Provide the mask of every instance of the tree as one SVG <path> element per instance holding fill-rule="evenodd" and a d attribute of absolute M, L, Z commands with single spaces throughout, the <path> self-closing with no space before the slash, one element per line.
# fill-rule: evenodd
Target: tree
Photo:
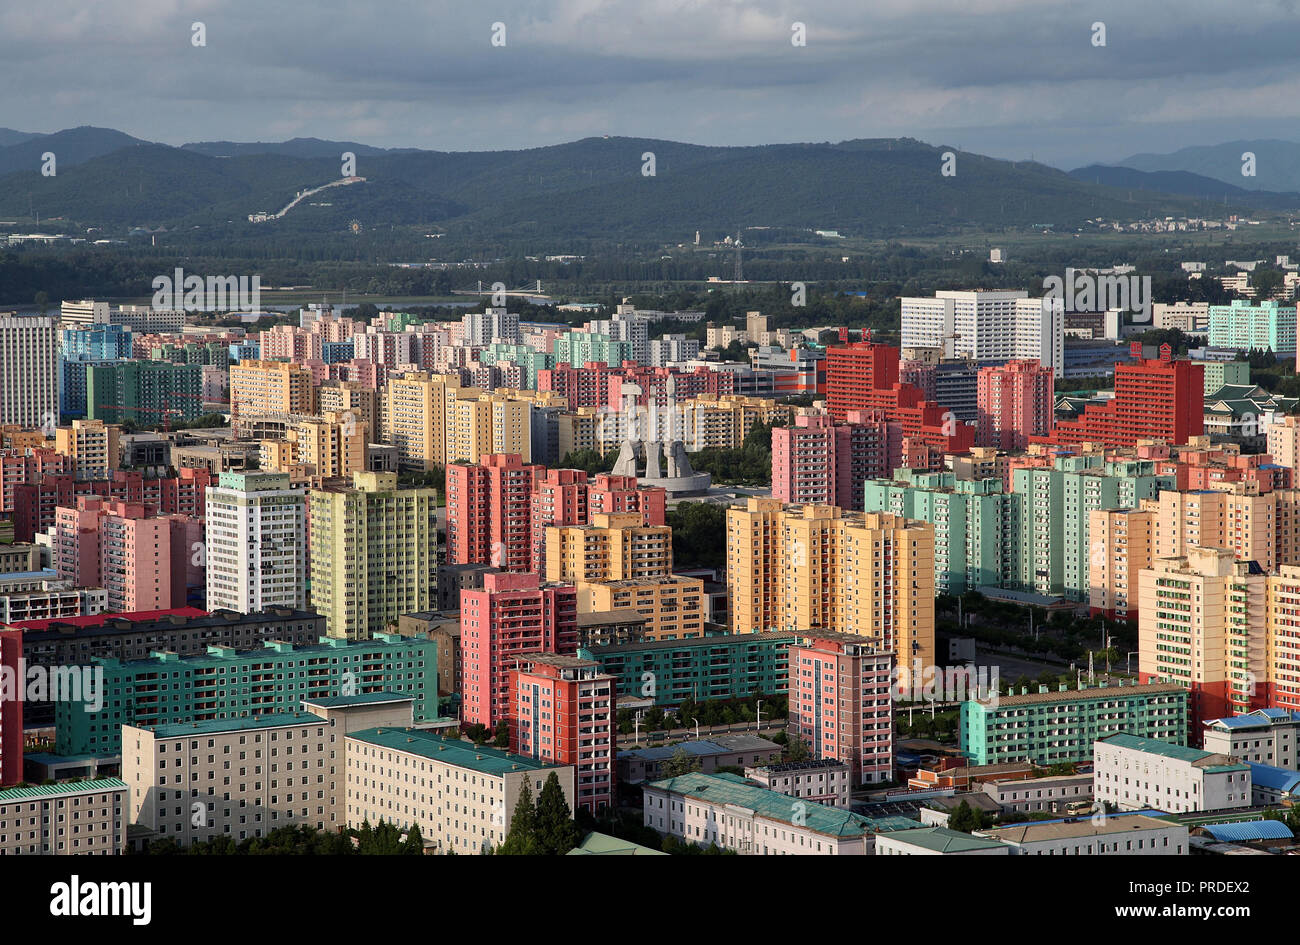
<path fill-rule="evenodd" d="M 800 762 L 809 760 L 811 757 L 811 753 L 807 744 L 799 734 L 791 734 L 786 752 L 786 760 L 793 762 Z"/>
<path fill-rule="evenodd" d="M 974 830 L 988 826 L 986 815 L 981 811 L 977 811 L 971 807 L 967 801 L 963 800 L 953 811 L 949 818 L 948 827 L 957 832 L 970 833 Z"/>
<path fill-rule="evenodd" d="M 542 855 L 564 855 L 577 846 L 579 841 L 577 826 L 556 774 L 553 770 L 548 776 L 539 794 L 536 809 L 536 852 Z"/>
<path fill-rule="evenodd" d="M 497 851 L 497 855 L 534 855 L 538 854 L 536 835 L 537 816 L 529 778 L 525 775 L 506 838 Z"/>
<path fill-rule="evenodd" d="M 678 746 L 668 760 L 663 763 L 660 774 L 663 779 L 674 778 L 689 773 L 701 770 L 701 763 L 698 757 L 694 757 L 688 754 L 683 747 Z"/>
<path fill-rule="evenodd" d="M 504 749 L 509 747 L 510 741 L 509 723 L 506 719 L 500 719 L 495 728 L 493 742 L 495 747 Z"/>
<path fill-rule="evenodd" d="M 413 824 L 408 830 L 406 838 L 402 845 L 401 853 L 405 855 L 424 855 L 424 844 L 419 825 Z"/>

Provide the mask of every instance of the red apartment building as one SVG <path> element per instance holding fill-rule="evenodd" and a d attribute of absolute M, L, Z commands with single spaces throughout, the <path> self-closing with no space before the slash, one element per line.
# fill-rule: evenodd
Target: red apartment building
<path fill-rule="evenodd" d="M 956 421 L 942 406 L 925 399 L 921 390 L 899 380 L 899 348 L 865 341 L 827 348 L 827 402 L 830 413 L 839 422 L 846 422 L 849 410 L 869 410 L 882 412 L 887 420 L 897 422 L 902 430 L 904 456 L 927 459 L 929 466 L 941 461 L 944 453 L 967 453 L 975 443 L 975 428 Z"/>
<path fill-rule="evenodd" d="M 111 479 L 97 480 L 79 480 L 70 475 L 47 475 L 28 483 L 14 486 L 14 540 L 18 542 L 33 542 L 35 533 L 46 531 L 55 524 L 55 510 L 60 506 L 75 507 L 77 496 L 96 496 L 131 503 L 145 503 L 156 507 L 160 514 L 203 517 L 205 509 L 205 490 L 215 479 L 207 469 L 181 468 L 174 477 L 147 478 L 137 471 L 117 470 Z"/>
<path fill-rule="evenodd" d="M 641 512 L 642 524 L 648 526 L 666 525 L 666 492 L 662 487 L 640 485 L 636 477 L 601 473 L 590 483 L 588 491 L 588 506 L 591 514 L 602 513 L 613 514 L 625 512 Z"/>
<path fill-rule="evenodd" d="M 873 641 L 857 635 L 817 630 L 805 632 L 802 642 L 789 646 L 789 725 L 806 742 L 815 759 L 836 759 L 850 766 L 852 785 L 890 781 L 893 776 L 893 707 L 891 681 L 894 657 L 891 651 L 878 649 Z"/>
<path fill-rule="evenodd" d="M 890 476 L 903 462 L 902 424 L 887 420 L 883 411 L 849 410 L 846 422 L 837 424 L 830 415 L 795 415 L 794 426 L 772 430 L 772 491 L 774 497 L 791 504 L 828 504 L 851 510 L 863 510 L 864 484 L 868 479 Z"/>
<path fill-rule="evenodd" d="M 574 766 L 576 803 L 594 814 L 614 803 L 615 702 L 616 678 L 601 672 L 599 663 L 567 655 L 534 653 L 519 657 L 517 669 L 510 672 L 510 722 L 511 752 L 555 764 Z"/>
<path fill-rule="evenodd" d="M 589 521 L 589 489 L 587 473 L 583 470 L 571 469 L 551 469 L 545 471 L 537 478 L 531 497 L 531 562 L 529 570 L 541 574 L 545 569 L 545 535 L 547 526 L 586 525 Z"/>
<path fill-rule="evenodd" d="M 486 573 L 482 590 L 461 590 L 460 631 L 462 666 L 462 722 L 492 727 L 509 716 L 511 695 L 510 672 L 518 667 L 518 657 L 539 652 L 574 655 L 578 645 L 576 588 L 571 584 L 541 583 L 538 573 Z"/>
<path fill-rule="evenodd" d="M 25 685 L 20 663 L 23 653 L 23 633 L 21 629 L 0 629 L 0 787 L 6 787 L 23 781 L 23 693 L 15 689 Z"/>
<path fill-rule="evenodd" d="M 1133 446 L 1141 439 L 1160 439 L 1172 445 L 1184 444 L 1193 437 L 1202 435 L 1204 418 L 1203 365 L 1187 360 L 1172 360 L 1169 345 L 1163 345 L 1158 358 L 1116 363 L 1114 397 L 1101 404 L 1088 404 L 1077 418 L 1057 423 L 1048 441 L 1063 445 L 1091 442 L 1106 447 Z"/>

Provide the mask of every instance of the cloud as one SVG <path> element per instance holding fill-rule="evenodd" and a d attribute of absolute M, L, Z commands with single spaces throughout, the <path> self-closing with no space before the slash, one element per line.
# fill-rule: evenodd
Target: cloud
<path fill-rule="evenodd" d="M 0 8 L 0 59 L 8 66 L 0 107 L 6 125 L 45 132 L 92 122 L 167 143 L 213 139 L 264 140 L 292 134 L 359 138 L 376 145 L 463 149 L 530 147 L 592 134 L 652 135 L 719 145 L 909 135 L 1012 158 L 1034 155 L 1066 165 L 1253 135 L 1296 112 L 1294 2 L 1102 2 L 1085 8 L 1066 0 L 706 0 L 497 0 L 487 5 L 448 0 L 393 0 L 378 7 L 333 0 L 264 3 L 259 0 L 45 0 Z M 189 41 L 194 20 L 206 24 L 208 46 L 196 49 Z M 807 46 L 791 45 L 791 23 L 806 24 Z M 1093 22 L 1106 23 L 1107 46 L 1091 45 Z M 495 21 L 506 24 L 506 47 L 489 43 Z"/>

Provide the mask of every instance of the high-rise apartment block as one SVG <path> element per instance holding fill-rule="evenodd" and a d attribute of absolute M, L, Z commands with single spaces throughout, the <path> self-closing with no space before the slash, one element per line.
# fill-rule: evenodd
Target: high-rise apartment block
<path fill-rule="evenodd" d="M 52 318 L 29 316 L 0 316 L 0 424 L 14 424 L 27 429 L 45 428 L 48 432 L 57 425 L 60 417 L 59 350 L 57 326 Z"/>
<path fill-rule="evenodd" d="M 217 486 L 206 489 L 206 598 L 208 609 L 222 608 L 244 613 L 278 607 L 305 609 L 307 576 L 306 533 L 306 499 L 303 490 L 290 487 L 287 473 L 221 473 Z"/>
<path fill-rule="evenodd" d="M 1054 417 L 1053 376 L 1052 369 L 1032 360 L 1012 360 L 1003 365 L 980 368 L 977 381 L 977 444 L 1004 450 L 1025 450 L 1032 437 L 1049 435 Z"/>
<path fill-rule="evenodd" d="M 1049 368 L 1058 376 L 1063 376 L 1064 358 L 1064 302 L 1059 299 L 1029 297 L 1027 291 L 974 290 L 970 291 L 938 291 L 933 298 L 905 297 L 901 299 L 902 346 L 906 348 L 937 347 L 948 357 L 965 357 L 980 361 L 1032 359 Z"/>
<path fill-rule="evenodd" d="M 437 595 L 437 493 L 433 488 L 398 488 L 396 473 L 355 472 L 350 480 L 331 480 L 308 494 L 312 607 L 326 617 L 329 636 L 360 640 L 385 630 L 403 614 L 433 609 Z"/>

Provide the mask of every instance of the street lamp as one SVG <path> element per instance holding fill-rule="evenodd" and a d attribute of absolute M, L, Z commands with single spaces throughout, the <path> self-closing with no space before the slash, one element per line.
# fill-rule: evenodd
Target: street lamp
<path fill-rule="evenodd" d="M 695 726 L 695 739 L 699 741 L 699 720 L 697 719 L 693 719 Z"/>

